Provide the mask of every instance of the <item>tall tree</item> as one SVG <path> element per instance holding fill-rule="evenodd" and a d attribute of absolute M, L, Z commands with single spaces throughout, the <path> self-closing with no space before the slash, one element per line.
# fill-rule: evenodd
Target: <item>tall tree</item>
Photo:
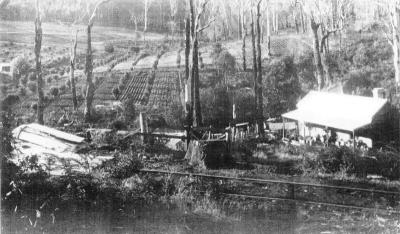
<path fill-rule="evenodd" d="M 387 12 L 387 17 L 385 21 L 386 27 L 386 37 L 388 41 L 392 48 L 393 54 L 393 64 L 395 72 L 395 76 L 396 88 L 397 92 L 399 91 L 400 83 L 400 0 L 382 0 L 377 3 Z"/>
<path fill-rule="evenodd" d="M 35 29 L 35 41 L 34 45 L 35 61 L 36 66 L 37 88 L 38 97 L 37 110 L 37 120 L 39 124 L 44 124 L 43 114 L 44 106 L 44 102 L 43 104 L 44 99 L 43 86 L 42 72 L 41 63 L 41 55 L 42 33 L 42 28 L 41 24 L 42 24 L 40 8 L 39 4 L 39 0 L 36 0 L 36 8 Z"/>
<path fill-rule="evenodd" d="M 101 0 L 96 3 L 88 21 L 87 26 L 87 42 L 86 61 L 85 68 L 86 82 L 87 90 L 86 88 L 85 106 L 84 113 L 85 119 L 86 121 L 90 121 L 91 117 L 91 112 L 93 99 L 94 95 L 93 72 L 93 58 L 91 44 L 91 31 L 93 26 L 97 11 L 100 6 L 108 1 L 109 0 Z M 87 8 L 89 14 L 89 4 Z"/>
<path fill-rule="evenodd" d="M 263 119 L 263 103 L 262 82 L 262 64 L 261 43 L 261 27 L 260 23 L 261 13 L 260 7 L 262 0 L 258 0 L 256 8 L 257 10 L 257 23 L 256 21 L 257 27 L 257 82 L 257 89 L 258 87 L 256 99 L 257 98 L 258 99 L 257 103 L 258 103 L 257 111 L 258 115 L 257 118 L 258 134 L 259 132 L 262 136 L 264 134 Z"/>
<path fill-rule="evenodd" d="M 207 4 L 209 0 L 202 1 L 200 4 L 200 9 L 196 15 L 195 5 L 193 0 L 189 0 L 189 4 L 191 23 L 190 27 L 191 29 L 192 53 L 192 65 L 190 74 L 191 84 L 191 92 L 193 112 L 193 126 L 196 127 L 202 125 L 202 119 L 200 103 L 200 99 L 199 84 L 200 86 L 199 77 L 199 60 L 198 39 L 198 35 L 204 30 L 210 26 L 214 19 L 210 20 L 208 23 L 203 26 L 200 26 L 200 20 L 206 9 Z"/>
<path fill-rule="evenodd" d="M 335 21 L 336 22 L 332 21 L 332 15 L 335 10 L 336 4 L 331 3 L 332 0 L 322 0 L 310 1 L 304 0 L 298 2 L 306 13 L 310 21 L 310 25 L 312 30 L 313 40 L 313 46 L 314 62 L 316 69 L 316 76 L 319 90 L 330 84 L 331 80 L 330 68 L 328 63 L 329 43 L 329 39 L 330 35 L 338 31 L 342 30 L 343 24 L 339 24 Z M 338 0 L 341 1 L 347 1 L 345 0 Z M 343 18 L 339 20 L 344 20 Z"/>
<path fill-rule="evenodd" d="M 246 22 L 244 2 L 243 1 L 245 0 L 241 0 L 241 10 L 242 10 L 241 14 L 242 20 L 241 19 L 242 33 L 242 54 L 243 66 L 243 70 L 245 71 L 247 70 L 246 63 L 246 37 L 247 35 Z"/>
<path fill-rule="evenodd" d="M 143 36 L 145 41 L 146 39 L 146 34 L 148 26 L 148 12 L 152 2 L 154 1 L 152 0 L 144 0 L 144 23 Z"/>
<path fill-rule="evenodd" d="M 76 91 L 75 77 L 74 75 L 75 71 L 76 55 L 77 46 L 78 40 L 78 34 L 79 30 L 77 28 L 75 31 L 75 37 L 71 35 L 71 39 L 70 56 L 70 80 L 72 96 L 73 105 L 73 109 L 77 111 L 78 105 Z"/>
<path fill-rule="evenodd" d="M 250 26 L 251 34 L 252 50 L 253 64 L 253 86 L 255 99 L 255 105 L 254 105 L 256 109 L 255 114 L 256 112 L 256 118 L 257 120 L 259 116 L 258 113 L 258 109 L 259 105 L 258 103 L 259 99 L 257 98 L 258 96 L 258 89 L 259 91 L 258 84 L 258 69 L 257 60 L 256 43 L 256 39 L 255 30 L 253 9 L 251 9 L 251 22 Z"/>
<path fill-rule="evenodd" d="M 169 0 L 170 10 L 170 14 L 171 20 L 170 25 L 171 23 L 171 30 L 172 38 L 174 37 L 176 24 L 175 20 L 178 10 L 178 0 Z"/>

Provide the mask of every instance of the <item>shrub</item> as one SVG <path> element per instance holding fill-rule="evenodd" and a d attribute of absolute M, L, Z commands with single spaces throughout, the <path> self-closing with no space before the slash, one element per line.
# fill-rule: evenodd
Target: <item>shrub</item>
<path fill-rule="evenodd" d="M 71 82 L 68 78 L 65 82 L 65 86 L 69 89 L 71 88 Z"/>
<path fill-rule="evenodd" d="M 235 106 L 236 112 L 236 120 L 239 122 L 245 122 L 250 121 L 254 119 L 255 113 L 255 100 L 254 93 L 252 90 L 248 89 L 238 89 L 235 93 L 234 104 L 235 102 L 236 108 Z"/>
<path fill-rule="evenodd" d="M 110 43 L 106 43 L 104 47 L 105 52 L 109 53 L 113 53 L 114 51 L 114 46 Z"/>
<path fill-rule="evenodd" d="M 0 87 L 0 91 L 3 97 L 4 96 L 7 94 L 8 88 L 6 85 L 1 85 Z"/>
<path fill-rule="evenodd" d="M 33 72 L 31 73 L 29 73 L 29 78 L 28 76 L 29 80 L 30 81 L 36 81 L 37 78 L 35 73 Z"/>
<path fill-rule="evenodd" d="M 37 83 L 32 81 L 31 81 L 27 83 L 27 86 L 30 91 L 34 93 L 37 91 Z"/>
<path fill-rule="evenodd" d="M 223 50 L 222 45 L 221 43 L 217 42 L 218 43 L 214 43 L 212 49 L 211 55 L 214 60 L 215 61 L 219 55 Z"/>
<path fill-rule="evenodd" d="M 51 87 L 50 92 L 50 93 L 53 97 L 57 97 L 59 94 L 59 89 L 56 87 Z"/>
<path fill-rule="evenodd" d="M 11 65 L 14 76 L 15 75 L 19 77 L 24 75 L 27 74 L 30 68 L 30 65 L 28 61 L 28 58 L 20 56 L 19 56 L 12 60 Z"/>
<path fill-rule="evenodd" d="M 105 164 L 104 168 L 106 172 L 110 173 L 111 176 L 115 178 L 123 179 L 124 178 L 128 178 L 132 176 L 140 170 L 143 166 L 137 156 L 117 153 L 116 154 L 113 159 Z"/>
<path fill-rule="evenodd" d="M 165 120 L 168 126 L 175 128 L 179 128 L 180 129 L 184 126 L 185 116 L 184 110 L 183 106 L 178 102 L 176 101 L 172 103 L 166 111 L 165 116 Z"/>
<path fill-rule="evenodd" d="M 115 120 L 110 124 L 110 128 L 116 130 L 123 130 L 127 129 L 127 127 L 125 123 L 126 122 L 124 122 L 121 120 Z"/>
<path fill-rule="evenodd" d="M 133 45 L 130 49 L 131 51 L 135 53 L 139 53 L 140 51 L 140 47 L 134 46 Z"/>
<path fill-rule="evenodd" d="M 48 76 L 46 81 L 49 85 L 52 81 L 52 77 L 50 76 Z"/>
<path fill-rule="evenodd" d="M 112 91 L 112 93 L 114 96 L 116 100 L 118 100 L 121 92 L 120 91 L 118 87 L 114 87 Z"/>
<path fill-rule="evenodd" d="M 28 81 L 28 77 L 27 76 L 23 76 L 22 78 L 21 76 L 20 83 L 21 85 L 26 86 L 26 85 Z"/>
<path fill-rule="evenodd" d="M 209 88 L 201 90 L 201 108 L 203 116 L 203 123 L 207 126 L 211 125 L 214 127 L 226 127 L 229 123 L 232 118 L 232 106 L 229 99 L 229 95 L 225 87 L 219 86 L 215 88 Z"/>
<path fill-rule="evenodd" d="M 38 104 L 36 103 L 32 103 L 31 108 L 36 111 L 38 106 Z"/>
<path fill-rule="evenodd" d="M 26 94 L 26 89 L 24 87 L 20 87 L 19 90 L 19 96 L 24 97 Z"/>
<path fill-rule="evenodd" d="M 399 179 L 400 177 L 400 163 L 399 152 L 391 151 L 378 151 L 376 155 L 377 162 L 376 162 L 378 170 L 377 174 L 379 174 L 389 179 Z"/>
<path fill-rule="evenodd" d="M 7 95 L 7 96 L 3 101 L 2 99 L 1 106 L 1 110 L 4 111 L 10 111 L 12 107 L 16 104 L 20 102 L 20 98 L 18 96 L 11 94 L 12 95 Z"/>
<path fill-rule="evenodd" d="M 132 122 L 135 120 L 136 116 L 135 100 L 133 96 L 131 97 L 130 97 L 126 100 L 123 103 L 123 110 L 124 118 L 126 123 Z"/>
<path fill-rule="evenodd" d="M 63 93 L 67 90 L 67 88 L 65 84 L 64 84 L 60 86 L 59 89 L 60 92 Z"/>
<path fill-rule="evenodd" d="M 101 78 L 97 76 L 94 78 L 94 85 L 97 87 L 100 83 Z"/>
<path fill-rule="evenodd" d="M 227 51 L 223 51 L 219 53 L 214 62 L 219 70 L 221 70 L 225 72 L 231 72 L 235 69 L 236 63 L 235 57 L 234 57 Z"/>
<path fill-rule="evenodd" d="M 290 110 L 295 109 L 298 99 L 302 93 L 300 82 L 297 75 L 297 70 L 292 57 L 287 56 L 279 59 L 275 59 L 270 61 L 268 65 L 268 69 L 266 77 L 268 77 L 268 81 L 264 79 L 263 85 L 264 95 L 268 101 L 266 105 L 266 109 L 269 110 L 269 115 L 272 117 L 278 117 L 282 114 Z"/>

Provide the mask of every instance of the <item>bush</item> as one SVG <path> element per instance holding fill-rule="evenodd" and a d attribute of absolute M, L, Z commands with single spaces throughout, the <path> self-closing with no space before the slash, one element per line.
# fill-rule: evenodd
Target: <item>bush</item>
<path fill-rule="evenodd" d="M 34 93 L 36 93 L 37 89 L 37 83 L 32 81 L 31 81 L 27 83 L 27 86 L 30 91 Z"/>
<path fill-rule="evenodd" d="M 290 110 L 295 109 L 298 99 L 302 93 L 301 85 L 297 75 L 297 71 L 293 58 L 288 56 L 278 59 L 271 60 L 268 65 L 268 70 L 266 74 L 267 79 L 264 79 L 263 85 L 264 95 L 268 101 L 266 104 L 266 109 L 269 110 L 269 116 L 274 117 L 280 117 L 284 113 Z"/>
<path fill-rule="evenodd" d="M 26 85 L 28 81 L 28 77 L 26 76 L 24 76 L 20 78 L 20 84 L 24 86 L 26 86 Z"/>
<path fill-rule="evenodd" d="M 176 101 L 172 103 L 166 111 L 165 116 L 165 120 L 168 126 L 172 127 L 173 128 L 182 129 L 184 125 L 185 117 L 184 109 L 181 103 Z"/>
<path fill-rule="evenodd" d="M 65 82 L 65 86 L 69 89 L 71 88 L 71 82 L 68 78 Z"/>
<path fill-rule="evenodd" d="M 1 85 L 0 87 L 0 91 L 3 97 L 7 94 L 8 88 L 6 85 Z"/>
<path fill-rule="evenodd" d="M 15 75 L 19 77 L 23 76 L 23 75 L 27 74 L 30 68 L 30 65 L 28 61 L 28 58 L 20 56 L 19 56 L 12 60 L 11 65 L 14 76 Z"/>
<path fill-rule="evenodd" d="M 399 179 L 400 177 L 400 163 L 399 152 L 391 151 L 380 151 L 376 153 L 376 166 L 378 169 L 377 174 L 379 174 L 389 179 L 394 179 L 392 180 Z"/>
<path fill-rule="evenodd" d="M 222 45 L 222 44 L 218 42 L 214 44 L 213 45 L 211 55 L 211 56 L 214 60 L 215 61 L 219 55 L 223 50 Z"/>
<path fill-rule="evenodd" d="M 31 107 L 35 112 L 37 110 L 38 104 L 36 103 L 32 103 Z"/>
<path fill-rule="evenodd" d="M 123 110 L 124 118 L 126 123 L 132 122 L 135 120 L 137 113 L 136 115 L 135 100 L 133 97 L 129 97 L 126 101 L 123 102 Z"/>
<path fill-rule="evenodd" d="M 226 72 L 233 72 L 236 66 L 236 62 L 235 57 L 234 57 L 227 51 L 223 51 L 219 53 L 214 62 L 218 69 L 223 71 Z"/>
<path fill-rule="evenodd" d="M 67 90 L 67 88 L 65 84 L 64 84 L 60 86 L 59 89 L 60 92 L 63 93 Z"/>
<path fill-rule="evenodd" d="M 48 85 L 49 84 L 52 82 L 52 77 L 50 76 L 48 76 L 46 81 Z"/>
<path fill-rule="evenodd" d="M 114 51 L 114 46 L 110 43 L 106 43 L 104 47 L 105 52 L 109 53 L 113 53 Z"/>
<path fill-rule="evenodd" d="M 215 88 L 209 88 L 202 90 L 200 95 L 201 97 L 201 108 L 203 116 L 203 121 L 204 125 L 208 126 L 212 125 L 214 127 L 226 127 L 232 119 L 232 106 L 229 99 L 229 95 L 225 86 L 219 86 Z"/>
<path fill-rule="evenodd" d="M 246 122 L 251 121 L 254 119 L 255 113 L 255 100 L 254 93 L 252 90 L 248 89 L 240 89 L 236 91 L 234 95 L 235 95 L 234 102 L 236 106 L 235 108 L 236 110 L 236 120 L 239 122 Z"/>
<path fill-rule="evenodd" d="M 119 88 L 118 87 L 114 87 L 112 91 L 112 93 L 116 100 L 118 100 L 120 96 L 121 93 Z"/>
<path fill-rule="evenodd" d="M 59 89 L 56 87 L 51 87 L 50 92 L 50 93 L 53 97 L 57 97 L 59 94 Z"/>
<path fill-rule="evenodd" d="M 113 159 L 105 164 L 104 168 L 106 172 L 110 173 L 111 177 L 122 179 L 124 178 L 128 178 L 132 176 L 140 170 L 143 166 L 141 162 L 136 155 L 131 155 L 116 153 L 116 154 Z"/>
<path fill-rule="evenodd" d="M 110 127 L 111 129 L 118 130 L 126 130 L 127 128 L 126 123 L 121 120 L 115 120 L 111 123 Z"/>
<path fill-rule="evenodd" d="M 19 90 L 19 96 L 23 97 L 26 96 L 26 89 L 24 87 L 20 87 Z"/>
<path fill-rule="evenodd" d="M 37 78 L 35 73 L 31 72 L 33 73 L 29 73 L 29 78 L 28 76 L 29 80 L 30 81 L 36 81 Z"/>

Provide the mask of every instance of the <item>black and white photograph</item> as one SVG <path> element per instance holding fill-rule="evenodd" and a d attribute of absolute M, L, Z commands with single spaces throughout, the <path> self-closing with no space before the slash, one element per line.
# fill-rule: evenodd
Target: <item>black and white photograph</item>
<path fill-rule="evenodd" d="M 0 233 L 8 234 L 209 234 L 333 234 L 340 233 L 391 234 L 400 233 L 400 0 L 0 0 L 0 196 Z"/>

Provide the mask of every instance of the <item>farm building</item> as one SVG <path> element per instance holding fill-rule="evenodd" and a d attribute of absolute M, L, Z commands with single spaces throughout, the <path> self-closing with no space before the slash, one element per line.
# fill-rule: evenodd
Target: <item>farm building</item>
<path fill-rule="evenodd" d="M 0 76 L 3 82 L 4 80 L 5 79 L 11 79 L 13 71 L 12 72 L 11 64 L 9 63 L 0 63 Z"/>
<path fill-rule="evenodd" d="M 334 143 L 341 143 L 350 142 L 354 145 L 357 141 L 361 141 L 370 147 L 375 146 L 379 146 L 383 143 L 390 142 L 396 138 L 398 130 L 397 117 L 387 99 L 381 98 L 377 96 L 373 97 L 367 97 L 343 94 L 324 92 L 311 91 L 301 100 L 297 103 L 297 109 L 289 112 L 282 115 L 284 121 L 293 120 L 297 121 L 297 131 L 299 138 L 305 139 L 309 138 L 316 139 L 334 135 L 335 136 Z"/>

